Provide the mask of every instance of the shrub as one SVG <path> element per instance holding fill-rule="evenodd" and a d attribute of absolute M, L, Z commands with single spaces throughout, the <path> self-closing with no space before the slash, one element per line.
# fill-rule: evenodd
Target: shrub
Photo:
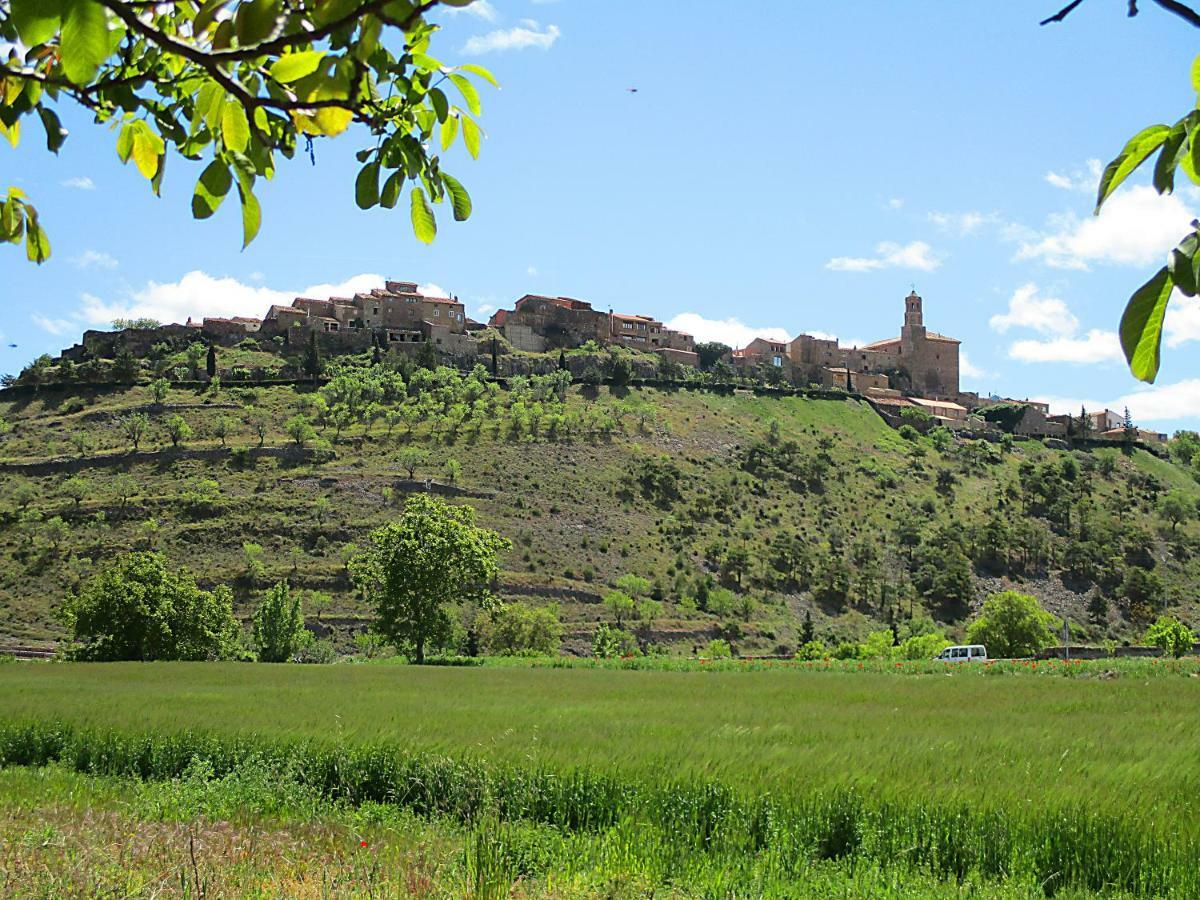
<path fill-rule="evenodd" d="M 1035 597 L 1014 591 L 1005 591 L 993 595 L 986 600 L 978 617 L 968 626 L 967 639 L 971 644 L 985 644 L 991 657 L 1016 657 L 1033 655 L 1039 650 L 1056 642 L 1053 630 L 1058 620 L 1043 609 Z"/>
<path fill-rule="evenodd" d="M 229 657 L 236 647 L 239 628 L 232 611 L 232 593 L 223 585 L 210 592 L 200 590 L 189 572 L 180 569 L 158 553 L 136 552 L 118 557 L 65 602 L 64 617 L 75 641 L 82 645 L 73 653 L 77 658 L 92 660 L 198 660 Z"/>
<path fill-rule="evenodd" d="M 624 657 L 636 655 L 638 651 L 636 641 L 633 635 L 618 626 L 611 626 L 606 623 L 599 623 L 593 637 L 592 652 L 595 657 L 604 659 Z"/>
<path fill-rule="evenodd" d="M 952 643 L 941 631 L 927 634 L 914 635 L 902 641 L 897 649 L 897 656 L 902 659 L 910 660 L 934 659 L 940 652 Z"/>
<path fill-rule="evenodd" d="M 1144 640 L 1148 645 L 1158 647 L 1173 657 L 1181 657 L 1192 649 L 1196 641 L 1196 637 L 1189 627 L 1174 617 L 1163 615 L 1147 630 Z"/>
<path fill-rule="evenodd" d="M 314 641 L 311 633 L 305 629 L 301 593 L 291 594 L 287 581 L 283 579 L 273 587 L 263 599 L 254 614 L 252 631 L 254 648 L 260 662 L 286 662 Z"/>
<path fill-rule="evenodd" d="M 795 659 L 809 661 L 824 659 L 829 655 L 829 651 L 825 644 L 819 640 L 811 640 L 801 645 L 798 649 L 795 655 Z"/>
<path fill-rule="evenodd" d="M 563 631 L 557 604 L 540 607 L 536 607 L 520 602 L 512 602 L 504 605 L 493 613 L 484 630 L 484 644 L 489 654 L 505 656 L 528 655 L 556 655 L 559 651 Z"/>
<path fill-rule="evenodd" d="M 706 645 L 702 652 L 702 657 L 710 659 L 727 659 L 732 657 L 732 651 L 729 641 L 717 638 L 709 641 Z"/>

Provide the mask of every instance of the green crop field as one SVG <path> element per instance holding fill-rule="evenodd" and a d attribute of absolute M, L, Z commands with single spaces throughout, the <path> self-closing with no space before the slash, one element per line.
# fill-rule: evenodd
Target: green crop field
<path fill-rule="evenodd" d="M 986 895 L 1031 893 L 1049 879 L 1054 891 L 1193 896 L 1200 885 L 1198 806 L 1199 681 L 1190 677 L 1150 678 L 1129 667 L 1113 678 L 980 677 L 969 671 L 924 675 L 837 671 L 664 672 L 536 668 L 306 667 L 223 664 L 18 665 L 0 666 L 0 759 L 8 765 L 49 763 L 93 776 L 130 776 L 187 787 L 201 761 L 219 784 L 253 763 L 299 784 L 340 828 L 367 803 L 418 813 L 441 830 L 460 877 L 493 850 L 476 846 L 482 820 L 537 834 L 541 866 L 518 853 L 540 892 L 559 897 L 545 879 L 567 852 L 592 860 L 583 883 L 635 870 L 682 896 L 727 896 L 732 884 L 759 884 L 763 893 L 787 896 L 784 886 L 835 865 L 835 882 L 812 881 L 803 896 L 834 889 L 859 896 L 863 883 L 898 878 L 930 896 L 961 881 Z M 29 809 L 33 788 L 12 773 L 0 783 L 0 807 Z M 639 835 L 621 863 L 610 845 Z M 63 791 L 79 798 L 106 782 L 87 782 Z"/>

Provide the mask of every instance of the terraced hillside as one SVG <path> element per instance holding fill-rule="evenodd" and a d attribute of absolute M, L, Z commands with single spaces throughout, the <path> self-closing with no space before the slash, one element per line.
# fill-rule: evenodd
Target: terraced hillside
<path fill-rule="evenodd" d="M 1163 608 L 1195 623 L 1200 527 L 1193 516 L 1200 490 L 1188 469 L 1138 448 L 1051 450 L 1034 441 L 989 443 L 894 431 L 861 399 L 571 384 L 564 374 L 498 384 L 445 369 L 404 372 L 365 365 L 318 384 L 199 388 L 152 384 L 53 386 L 0 392 L 0 643 L 34 644 L 62 636 L 54 611 L 102 559 L 151 546 L 195 572 L 203 584 L 230 584 L 241 612 L 278 578 L 309 592 L 310 623 L 347 647 L 367 615 L 347 576 L 345 562 L 370 529 L 390 519 L 408 491 L 435 489 L 477 507 L 480 522 L 512 539 L 500 587 L 505 598 L 558 603 L 567 628 L 566 649 L 585 652 L 597 622 L 611 618 L 600 599 L 621 575 L 642 575 L 650 584 L 637 626 L 641 638 L 684 653 L 720 634 L 743 653 L 791 653 L 809 633 L 828 642 L 860 637 L 879 624 L 932 616 L 955 634 L 991 590 L 1017 585 L 1072 622 L 1081 640 L 1131 640 Z M 1165 498 L 1183 502 L 1182 518 L 1173 525 Z"/>

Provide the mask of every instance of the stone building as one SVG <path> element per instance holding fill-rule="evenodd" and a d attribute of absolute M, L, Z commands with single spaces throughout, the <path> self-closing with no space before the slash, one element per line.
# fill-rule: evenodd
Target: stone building
<path fill-rule="evenodd" d="M 668 328 L 660 321 L 650 317 L 595 310 L 589 302 L 572 298 L 525 295 L 516 302 L 512 310 L 498 310 L 489 321 L 489 326 L 499 330 L 516 349 L 531 352 L 577 347 L 589 341 L 618 344 L 646 352 L 659 353 L 681 363 L 697 365 L 693 337 L 689 334 Z"/>

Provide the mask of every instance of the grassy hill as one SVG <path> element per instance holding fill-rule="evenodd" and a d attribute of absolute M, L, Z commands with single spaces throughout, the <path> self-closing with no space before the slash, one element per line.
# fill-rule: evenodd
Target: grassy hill
<path fill-rule="evenodd" d="M 1191 516 L 1173 527 L 1158 510 L 1172 490 L 1194 510 L 1200 489 L 1188 469 L 1139 449 L 1050 450 L 1031 440 L 994 444 L 896 432 L 860 399 L 565 384 L 558 378 L 513 379 L 508 389 L 443 369 L 394 375 L 378 367 L 335 378 L 332 384 L 189 388 L 142 385 L 55 385 L 0 394 L 0 643 L 37 643 L 62 637 L 54 610 L 106 558 L 138 548 L 156 547 L 208 585 L 225 582 L 235 589 L 240 615 L 277 578 L 311 592 L 309 618 L 346 648 L 368 612 L 348 580 L 344 562 L 372 528 L 394 516 L 406 493 L 431 486 L 477 508 L 480 523 L 498 530 L 515 545 L 503 563 L 502 592 L 507 599 L 560 603 L 569 650 L 587 650 L 596 622 L 609 619 L 600 597 L 624 574 L 645 577 L 662 606 L 646 608 L 641 637 L 682 653 L 722 635 L 742 653 L 793 653 L 808 629 L 827 643 L 863 637 L 882 623 L 931 616 L 956 635 L 989 592 L 1011 586 L 1038 595 L 1050 610 L 1070 618 L 1081 640 L 1133 640 L 1158 611 L 1172 609 L 1194 624 L 1200 526 Z M 129 427 L 144 417 L 144 433 L 133 453 Z M 312 421 L 318 433 L 305 437 L 302 420 Z"/>

